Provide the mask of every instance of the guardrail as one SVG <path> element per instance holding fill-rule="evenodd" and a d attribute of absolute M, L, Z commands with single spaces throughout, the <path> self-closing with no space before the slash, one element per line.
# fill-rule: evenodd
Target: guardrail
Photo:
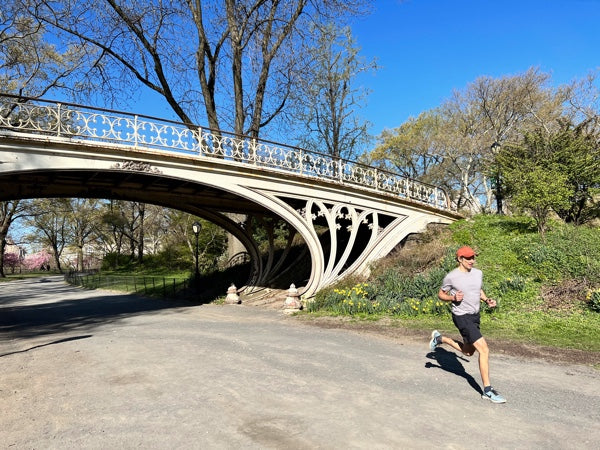
<path fill-rule="evenodd" d="M 196 155 L 201 158 L 215 158 L 231 164 L 250 165 L 290 173 L 303 177 L 325 179 L 339 183 L 390 194 L 444 210 L 450 210 L 449 198 L 441 188 L 406 178 L 390 172 L 349 160 L 270 141 L 248 137 L 187 124 L 140 115 L 61 102 L 27 98 L 0 93 L 0 133 L 4 131 L 33 134 L 76 141 L 101 142 L 136 148 L 144 148 Z"/>

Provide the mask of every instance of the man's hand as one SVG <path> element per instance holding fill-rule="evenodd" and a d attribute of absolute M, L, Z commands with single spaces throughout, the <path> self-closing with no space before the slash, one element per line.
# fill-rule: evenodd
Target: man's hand
<path fill-rule="evenodd" d="M 452 300 L 456 302 L 460 302 L 463 300 L 464 296 L 464 295 L 463 291 L 459 290 L 454 294 L 454 300 Z"/>
<path fill-rule="evenodd" d="M 488 298 L 487 298 L 486 302 L 489 307 L 492 308 L 496 307 L 497 303 L 494 299 Z"/>

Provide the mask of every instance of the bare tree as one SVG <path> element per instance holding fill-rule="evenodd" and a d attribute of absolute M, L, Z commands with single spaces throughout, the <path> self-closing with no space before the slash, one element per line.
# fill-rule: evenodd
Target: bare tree
<path fill-rule="evenodd" d="M 314 27 L 313 33 L 319 37 L 315 46 L 308 49 L 311 65 L 307 69 L 307 75 L 301 79 L 300 88 L 297 92 L 299 100 L 299 111 L 295 116 L 297 122 L 303 127 L 299 141 L 302 147 L 340 157 L 351 159 L 357 156 L 362 147 L 372 140 L 368 132 L 369 122 L 359 119 L 358 112 L 363 107 L 368 92 L 365 88 L 353 86 L 356 76 L 363 72 L 378 69 L 374 61 L 366 62 L 360 57 L 358 48 L 348 26 L 340 29 L 333 24 L 328 24 L 323 27 Z"/>
<path fill-rule="evenodd" d="M 65 88 L 70 85 L 71 77 L 79 68 L 83 49 L 77 45 L 70 45 L 60 49 L 44 39 L 45 28 L 41 22 L 25 14 L 17 1 L 4 2 L 0 10 L 0 92 L 31 97 L 40 97 L 54 89 Z M 2 261 L 8 231 L 13 222 L 29 214 L 29 202 L 15 200 L 0 202 L 0 276 L 4 276 Z M 7 119 L 14 111 L 10 108 L 4 108 L 3 113 Z"/>
<path fill-rule="evenodd" d="M 112 200 L 104 210 L 102 216 L 102 220 L 107 227 L 110 228 L 114 247 L 119 255 L 124 244 L 129 244 L 129 254 L 133 260 L 136 254 L 139 262 L 143 262 L 144 248 L 145 220 L 145 214 L 147 205 L 144 203 L 128 201 L 120 201 Z"/>
<path fill-rule="evenodd" d="M 468 167 L 479 160 L 480 165 L 477 169 L 482 178 L 479 186 L 484 189 L 485 200 L 482 210 L 490 210 L 492 197 L 496 198 L 496 211 L 502 214 L 504 193 L 502 176 L 495 161 L 498 152 L 502 145 L 516 142 L 525 131 L 540 127 L 549 128 L 563 112 L 562 106 L 564 99 L 560 92 L 549 86 L 550 74 L 540 72 L 537 68 L 530 68 L 527 72 L 495 79 L 487 76 L 479 77 L 464 90 L 455 92 L 450 100 L 442 106 L 446 115 L 458 121 L 459 127 L 454 130 L 458 132 L 458 137 L 463 138 L 464 151 L 470 155 Z M 468 195 L 466 173 L 461 171 L 462 182 L 470 204 L 475 207 L 479 202 L 472 195 Z"/>
<path fill-rule="evenodd" d="M 88 0 L 20 0 L 31 16 L 40 21 L 64 41 L 84 46 L 87 50 L 87 86 L 99 86 L 103 95 L 109 96 L 113 102 L 134 86 L 141 84 L 163 97 L 180 119 L 187 123 L 206 123 L 213 129 L 222 129 L 224 124 L 235 132 L 255 136 L 283 111 L 296 82 L 295 69 L 306 63 L 305 41 L 313 38 L 306 32 L 312 22 L 342 21 L 347 15 L 359 13 L 366 0 L 224 0 L 216 2 L 203 2 L 199 0 L 150 1 Z"/>
<path fill-rule="evenodd" d="M 66 211 L 67 222 L 69 240 L 68 244 L 76 249 L 77 255 L 77 265 L 76 269 L 79 271 L 84 271 L 84 248 L 92 239 L 98 227 L 100 215 L 100 201 L 96 199 L 82 199 L 76 198 L 65 201 Z"/>
<path fill-rule="evenodd" d="M 83 48 L 75 44 L 66 46 L 60 49 L 44 39 L 46 30 L 42 23 L 34 18 L 25 14 L 18 1 L 7 1 L 0 10 L 0 91 L 31 97 L 40 97 L 54 89 L 61 88 L 66 89 L 71 81 L 71 76 L 80 68 Z"/>
<path fill-rule="evenodd" d="M 564 97 L 567 101 L 566 109 L 568 118 L 574 123 L 585 123 L 587 127 L 593 126 L 595 131 L 599 131 L 600 117 L 600 89 L 598 86 L 598 76 L 600 69 L 598 69 L 589 73 L 581 79 L 576 79 L 561 88 Z"/>

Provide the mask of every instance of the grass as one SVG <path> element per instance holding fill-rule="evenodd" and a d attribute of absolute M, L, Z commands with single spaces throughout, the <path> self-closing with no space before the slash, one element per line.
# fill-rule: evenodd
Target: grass
<path fill-rule="evenodd" d="M 501 313 L 490 315 L 482 315 L 481 326 L 485 336 L 489 338 L 557 348 L 572 349 L 595 352 L 600 352 L 600 319 L 597 314 L 588 313 L 576 314 L 564 317 L 557 317 L 551 314 L 543 313 L 506 314 Z M 406 315 L 368 314 L 363 313 L 351 315 L 352 320 L 375 322 L 390 318 L 393 319 L 385 326 L 395 326 L 422 331 L 425 336 L 434 328 L 459 338 L 458 332 L 452 323 L 451 314 L 410 316 Z M 325 311 L 309 312 L 304 311 L 300 314 L 308 314 L 316 317 L 331 316 L 348 316 L 344 314 Z"/>
<path fill-rule="evenodd" d="M 564 317 L 557 317 L 551 314 L 543 313 L 532 313 L 516 314 L 498 314 L 482 317 L 481 326 L 486 337 L 552 347 L 600 352 L 600 331 L 599 318 L 590 314 L 575 314 Z M 458 335 L 449 316 L 447 318 L 431 316 L 430 317 L 413 319 L 411 328 L 430 330 L 436 328 L 449 333 Z M 405 320 L 402 325 L 407 325 Z"/>
<path fill-rule="evenodd" d="M 87 289 L 95 289 L 100 288 L 133 293 L 148 296 L 167 298 L 176 298 L 184 296 L 185 293 L 190 291 L 191 281 L 188 273 L 171 273 L 163 275 L 136 273 L 131 275 L 108 273 L 103 273 L 83 275 L 69 275 L 65 278 L 69 283 L 83 287 Z"/>
<path fill-rule="evenodd" d="M 128 268 L 116 270 L 103 270 L 99 273 L 73 277 L 69 282 L 90 289 L 101 288 L 149 296 L 190 301 L 194 303 L 208 303 L 222 300 L 226 295 L 228 287 L 232 284 L 240 287 L 248 277 L 250 267 L 249 263 L 229 268 L 224 270 L 201 273 L 197 281 L 189 270 L 176 271 L 164 269 L 158 267 L 132 266 Z"/>
<path fill-rule="evenodd" d="M 436 328 L 456 334 L 448 309 L 436 303 L 437 292 L 445 273 L 455 267 L 454 252 L 460 245 L 470 245 L 478 251 L 477 266 L 484 271 L 484 289 L 487 295 L 498 300 L 498 307 L 494 311 L 482 310 L 482 328 L 487 337 L 560 348 L 600 352 L 600 231 L 597 227 L 576 227 L 557 222 L 553 222 L 544 240 L 536 231 L 535 225 L 530 218 L 481 215 L 457 222 L 444 232 L 426 234 L 419 245 L 393 254 L 378 263 L 367 280 L 347 280 L 320 292 L 307 308 L 307 314 L 349 315 L 359 320 L 378 320 L 385 317 L 397 318 L 402 327 L 427 330 Z"/>
<path fill-rule="evenodd" d="M 4 278 L 0 277 L 0 282 L 6 282 L 33 278 L 37 278 L 45 276 L 53 275 L 57 275 L 57 273 L 51 272 L 27 272 L 23 273 L 17 274 L 6 273 Z"/>

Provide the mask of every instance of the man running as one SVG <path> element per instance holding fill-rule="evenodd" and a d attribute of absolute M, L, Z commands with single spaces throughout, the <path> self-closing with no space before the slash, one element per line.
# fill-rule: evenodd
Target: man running
<path fill-rule="evenodd" d="M 459 266 L 447 274 L 438 293 L 438 299 L 452 302 L 452 318 L 462 337 L 464 342 L 458 342 L 448 337 L 441 335 L 436 329 L 431 334 L 430 348 L 433 352 L 436 347 L 442 344 L 446 344 L 468 356 L 472 356 L 476 350 L 479 354 L 479 368 L 484 388 L 482 398 L 490 400 L 495 403 L 506 403 L 505 398 L 496 391 L 491 385 L 489 377 L 489 348 L 480 330 L 480 302 L 484 301 L 491 308 L 496 307 L 496 301 L 487 297 L 482 288 L 483 275 L 481 270 L 473 267 L 476 254 L 471 247 L 465 246 L 457 249 L 456 258 Z"/>

